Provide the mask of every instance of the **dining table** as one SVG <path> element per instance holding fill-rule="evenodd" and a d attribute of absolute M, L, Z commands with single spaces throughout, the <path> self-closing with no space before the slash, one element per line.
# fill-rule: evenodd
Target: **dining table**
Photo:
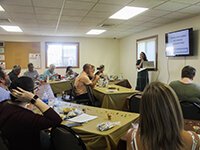
<path fill-rule="evenodd" d="M 128 97 L 138 92 L 140 92 L 136 90 L 131 88 L 128 88 L 113 84 L 112 84 L 105 87 L 100 86 L 96 86 L 93 91 L 93 93 L 97 100 L 99 100 L 101 103 L 101 107 L 104 108 L 119 110 L 128 110 L 128 102 L 127 97 Z"/>
<path fill-rule="evenodd" d="M 63 110 L 67 108 L 71 108 L 81 110 L 85 113 L 89 115 L 96 116 L 97 118 L 95 119 L 81 124 L 81 126 L 72 127 L 72 128 L 81 138 L 85 144 L 87 148 L 87 150 L 116 150 L 117 148 L 118 143 L 121 137 L 125 135 L 130 127 L 131 127 L 131 123 L 137 118 L 138 118 L 139 114 L 122 111 L 108 109 L 89 106 L 72 103 L 59 101 L 61 102 L 53 108 L 59 113 L 62 113 Z M 110 129 L 105 131 L 100 131 L 97 127 L 98 123 L 99 124 L 105 122 L 117 122 L 117 125 Z M 62 123 L 63 125 L 67 125 L 71 123 L 72 122 L 68 120 L 64 120 Z"/>

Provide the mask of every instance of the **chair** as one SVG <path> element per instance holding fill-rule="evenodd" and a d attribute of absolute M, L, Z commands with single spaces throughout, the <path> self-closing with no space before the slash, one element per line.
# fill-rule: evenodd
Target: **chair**
<path fill-rule="evenodd" d="M 200 120 L 200 106 L 199 104 L 195 102 L 185 101 L 180 101 L 180 103 L 182 110 L 184 119 L 199 120 Z"/>
<path fill-rule="evenodd" d="M 8 150 L 9 148 L 8 140 L 4 137 L 6 136 L 3 136 L 2 131 L 0 131 L 0 149 L 3 150 Z"/>
<path fill-rule="evenodd" d="M 63 125 L 59 125 L 61 126 L 52 129 L 51 132 L 51 141 L 53 150 L 86 150 L 86 146 L 85 145 L 78 134 L 76 132 L 69 128 Z"/>
<path fill-rule="evenodd" d="M 88 95 L 90 102 L 91 105 L 93 106 L 100 107 L 101 105 L 100 101 L 95 98 L 93 92 L 93 88 L 92 90 L 91 86 L 88 85 L 86 86 Z"/>
<path fill-rule="evenodd" d="M 129 100 L 129 110 L 130 112 L 139 113 L 140 104 L 141 98 L 141 93 L 137 93 L 133 95 L 132 95 Z"/>

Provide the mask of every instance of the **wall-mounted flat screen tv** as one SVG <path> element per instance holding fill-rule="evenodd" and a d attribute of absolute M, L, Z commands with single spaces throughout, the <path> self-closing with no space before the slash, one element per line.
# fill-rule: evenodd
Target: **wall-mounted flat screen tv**
<path fill-rule="evenodd" d="M 180 30 L 178 31 L 170 32 L 165 34 L 165 42 L 166 46 L 165 53 L 167 57 L 184 56 L 189 56 L 193 55 L 193 28 L 189 28 L 187 29 Z"/>

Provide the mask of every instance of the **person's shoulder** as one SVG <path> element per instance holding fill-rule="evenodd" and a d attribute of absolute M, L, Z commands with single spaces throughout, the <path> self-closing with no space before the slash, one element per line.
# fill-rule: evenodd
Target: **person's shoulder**
<path fill-rule="evenodd" d="M 172 81 L 169 83 L 169 87 L 170 86 L 176 85 L 181 83 L 180 82 L 179 80 L 174 80 L 176 81 Z"/>
<path fill-rule="evenodd" d="M 186 148 L 186 149 L 190 149 L 189 148 L 194 146 L 195 142 L 196 143 L 198 144 L 196 145 L 198 149 L 200 146 L 200 139 L 198 135 L 194 132 L 190 131 L 183 131 L 182 133 L 182 137 L 183 141 L 187 147 Z M 195 148 L 196 150 L 196 147 Z"/>

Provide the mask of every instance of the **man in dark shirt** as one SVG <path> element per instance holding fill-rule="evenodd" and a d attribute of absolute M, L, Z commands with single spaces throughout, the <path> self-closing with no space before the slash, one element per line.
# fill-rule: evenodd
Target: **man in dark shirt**
<path fill-rule="evenodd" d="M 9 150 L 40 150 L 40 130 L 46 129 L 52 127 L 54 127 L 60 124 L 62 120 L 56 112 L 51 108 L 43 102 L 36 96 L 32 93 L 34 86 L 32 79 L 28 77 L 21 77 L 12 83 L 10 87 L 13 89 L 11 93 L 15 96 L 11 96 L 11 100 L 5 101 L 0 104 L 0 129 L 8 141 L 9 145 Z M 34 105 L 40 110 L 43 115 L 36 114 L 29 110 L 24 107 L 30 102 Z"/>
<path fill-rule="evenodd" d="M 195 102 L 200 103 L 200 85 L 195 83 L 193 83 L 193 78 L 194 78 L 196 73 L 196 69 L 190 66 L 186 66 L 182 69 L 181 78 L 180 80 L 173 81 L 169 84 L 173 89 L 177 95 L 180 101 L 191 101 Z"/>
<path fill-rule="evenodd" d="M 18 77 L 21 71 L 21 67 L 19 65 L 15 65 L 15 67 L 14 65 L 12 71 L 8 74 L 10 79 L 12 82 L 18 79 Z"/>

